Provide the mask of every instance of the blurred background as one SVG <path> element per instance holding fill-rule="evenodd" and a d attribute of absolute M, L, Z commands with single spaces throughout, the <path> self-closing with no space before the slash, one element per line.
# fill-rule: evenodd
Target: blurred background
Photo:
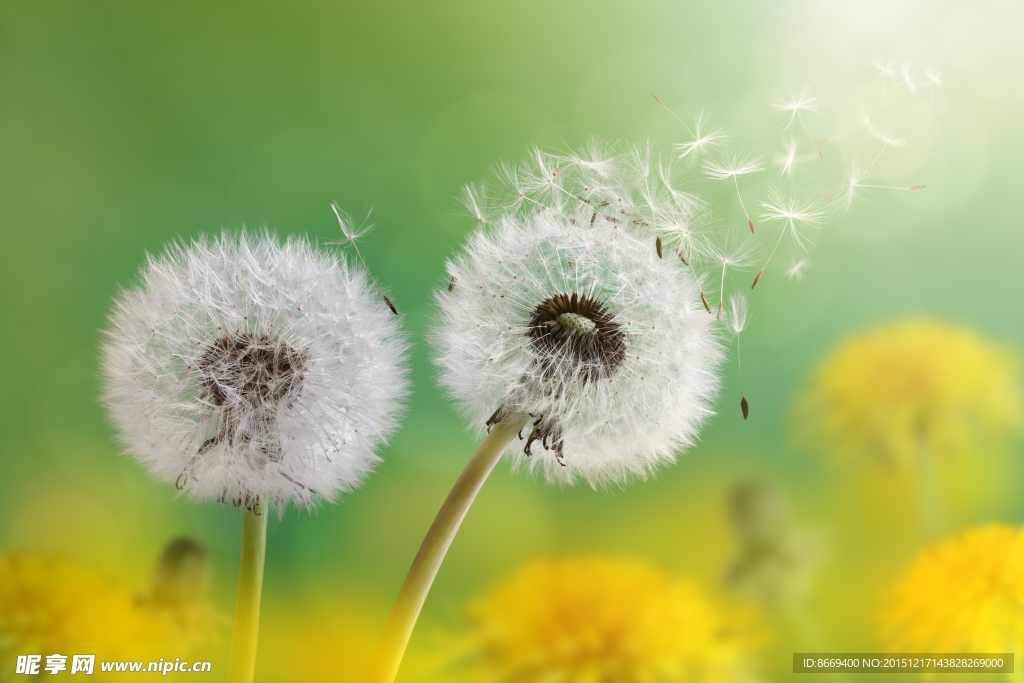
<path fill-rule="evenodd" d="M 752 415 L 743 421 L 732 357 L 716 416 L 698 444 L 654 480 L 611 491 L 552 487 L 497 467 L 466 520 L 430 593 L 399 680 L 457 681 L 469 606 L 536 558 L 634 557 L 673 577 L 686 577 L 722 609 L 754 614 L 757 634 L 749 656 L 756 680 L 789 680 L 795 650 L 881 652 L 880 618 L 889 590 L 928 542 L 987 522 L 1019 523 L 1024 512 L 1019 419 L 1010 416 L 999 438 L 971 441 L 937 465 L 930 490 L 941 499 L 941 520 L 921 513 L 920 477 L 881 458 L 832 456 L 826 440 L 802 437 L 814 416 L 798 408 L 817 367 L 843 342 L 863 330 L 923 318 L 970 331 L 1008 359 L 995 370 L 1010 385 L 1019 375 L 1012 359 L 1024 340 L 1019 263 L 1024 244 L 1019 192 L 1024 178 L 1022 3 L 929 1 L 623 2 L 239 3 L 0 0 L 0 303 L 4 365 L 0 409 L 0 554 L 68 563 L 123 591 L 153 596 L 166 544 L 183 535 L 199 545 L 210 578 L 201 580 L 211 636 L 187 647 L 213 662 L 212 680 L 225 671 L 242 524 L 238 509 L 186 502 L 119 453 L 98 398 L 98 337 L 117 287 L 131 285 L 145 256 L 172 240 L 246 226 L 326 240 L 339 237 L 332 201 L 377 225 L 360 245 L 368 265 L 401 311 L 412 339 L 415 390 L 404 426 L 383 454 L 384 463 L 363 488 L 312 515 L 291 510 L 270 524 L 257 681 L 358 680 L 423 534 L 476 445 L 435 383 L 427 338 L 433 288 L 445 285 L 443 263 L 477 225 L 455 199 L 463 184 L 482 180 L 499 160 L 522 160 L 531 145 L 576 147 L 595 135 L 610 141 L 651 141 L 667 153 L 686 131 L 650 98 L 653 91 L 688 122 L 704 109 L 738 146 L 771 158 L 782 151 L 784 122 L 768 103 L 795 88 L 812 87 L 819 109 L 803 119 L 816 138 L 846 129 L 888 85 L 871 62 L 879 58 L 942 71 L 944 84 L 913 97 L 904 86 L 887 101 L 906 146 L 887 150 L 867 183 L 928 186 L 924 192 L 866 191 L 847 214 L 833 212 L 814 240 L 803 282 L 768 275 L 752 296 L 753 322 L 743 334 L 744 384 Z M 745 514 L 793 530 L 791 575 L 807 570 L 794 598 L 741 589 Z M 722 222 L 745 223 L 727 182 L 702 184 Z M 848 163 L 868 163 L 875 151 L 827 145 L 839 186 Z M 744 186 L 748 206 L 762 200 L 778 169 L 770 168 Z M 0 631 L 19 629 L 14 598 L 0 605 Z M 158 656 L 179 657 L 174 640 Z"/>

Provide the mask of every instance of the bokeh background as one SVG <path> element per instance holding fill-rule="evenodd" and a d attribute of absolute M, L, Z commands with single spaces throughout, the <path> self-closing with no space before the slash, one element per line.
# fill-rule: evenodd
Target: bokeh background
<path fill-rule="evenodd" d="M 128 587 L 146 590 L 166 541 L 184 534 L 207 546 L 214 574 L 208 600 L 224 615 L 232 613 L 241 522 L 237 509 L 187 503 L 119 454 L 98 399 L 97 336 L 117 288 L 131 283 L 144 256 L 174 239 L 247 226 L 334 240 L 339 230 L 328 203 L 371 215 L 376 227 L 360 245 L 370 269 L 389 289 L 412 337 L 415 391 L 407 418 L 370 482 L 332 507 L 270 520 L 257 681 L 358 680 L 418 544 L 475 445 L 435 383 L 427 338 L 433 289 L 444 284 L 443 263 L 476 225 L 454 199 L 464 183 L 480 181 L 499 160 L 520 160 L 531 146 L 578 146 L 593 136 L 669 147 L 685 133 L 649 96 L 652 91 L 688 119 L 704 108 L 742 147 L 773 155 L 780 146 L 780 122 L 767 105 L 777 93 L 809 85 L 820 100 L 807 125 L 824 136 L 840 128 L 880 91 L 871 59 L 888 57 L 942 69 L 946 84 L 915 103 L 904 149 L 890 150 L 875 179 L 898 185 L 928 184 L 924 193 L 871 193 L 813 236 L 812 266 L 802 284 L 777 275 L 756 290 L 753 322 L 744 334 L 744 385 L 753 410 L 748 422 L 740 418 L 738 384 L 730 365 L 717 416 L 698 445 L 652 481 L 613 491 L 552 487 L 497 467 L 467 519 L 429 597 L 399 680 L 459 680 L 444 671 L 445 644 L 462 628 L 465 605 L 532 558 L 596 553 L 644 558 L 674 575 L 694 577 L 710 594 L 734 601 L 722 576 L 736 552 L 726 513 L 726 494 L 738 479 L 766 480 L 789 501 L 794 519 L 824 538 L 821 568 L 810 605 L 821 650 L 878 652 L 878 614 L 885 592 L 929 538 L 916 513 L 913 479 L 862 463 L 838 463 L 795 437 L 793 404 L 817 361 L 850 333 L 877 324 L 921 315 L 968 326 L 999 345 L 1024 343 L 1019 264 L 1024 245 L 1019 191 L 1023 182 L 1024 8 L 1019 2 L 666 2 L 331 2 L 163 3 L 0 0 L 0 320 L 3 361 L 0 428 L 0 550 L 67 558 Z M 985 521 L 1021 521 L 1024 480 L 1020 440 L 998 452 L 979 452 L 943 471 L 947 532 Z M 766 617 L 768 634 L 756 657 L 762 679 L 787 680 L 798 638 Z M 206 647 L 217 679 L 226 668 L 228 628 Z M 720 187 L 709 187 L 726 222 L 739 210 Z M 756 199 L 775 173 L 771 170 L 750 185 Z"/>

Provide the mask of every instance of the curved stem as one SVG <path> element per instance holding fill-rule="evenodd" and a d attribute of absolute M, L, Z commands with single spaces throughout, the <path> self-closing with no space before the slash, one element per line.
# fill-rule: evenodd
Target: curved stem
<path fill-rule="evenodd" d="M 249 683 L 253 681 L 258 638 L 260 605 L 266 545 L 267 512 L 264 505 L 253 504 L 253 510 L 245 509 L 243 513 L 243 529 L 240 566 L 233 627 L 227 673 L 227 683 Z"/>
<path fill-rule="evenodd" d="M 373 656 L 365 679 L 366 683 L 392 683 L 396 676 L 410 637 L 429 590 L 452 541 L 476 496 L 507 446 L 526 423 L 526 415 L 507 415 L 493 427 L 463 471 L 441 508 L 425 537 L 397 597 Z"/>

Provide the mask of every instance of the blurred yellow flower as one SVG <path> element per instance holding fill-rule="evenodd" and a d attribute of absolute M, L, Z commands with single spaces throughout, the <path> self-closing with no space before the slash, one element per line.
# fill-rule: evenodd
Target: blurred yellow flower
<path fill-rule="evenodd" d="M 139 595 L 110 581 L 89 568 L 63 559 L 20 553 L 0 553 L 0 681 L 5 681 L 14 670 L 18 655 L 94 654 L 98 660 L 137 661 L 186 655 L 194 645 L 209 642 L 219 617 L 200 595 L 188 601 L 172 601 L 156 589 L 152 595 Z M 165 570 L 162 577 L 165 589 L 170 580 Z M 161 576 L 158 571 L 157 589 L 161 587 Z M 102 679 L 98 667 L 95 673 Z"/>
<path fill-rule="evenodd" d="M 921 320 L 898 323 L 863 332 L 848 339 L 817 368 L 811 384 L 800 401 L 799 417 L 827 448 L 842 456 L 868 454 L 900 467 L 909 467 L 923 455 L 946 456 L 970 453 L 986 445 L 997 445 L 1021 427 L 1024 415 L 1018 381 L 1018 358 L 1011 349 L 995 346 L 968 329 L 951 327 L 939 322 Z"/>
<path fill-rule="evenodd" d="M 1024 650 L 1024 541 L 1024 529 L 1010 525 L 992 524 L 964 532 L 924 550 L 900 580 L 890 596 L 883 617 L 882 636 L 891 652 L 909 652 L 992 653 Z"/>
<path fill-rule="evenodd" d="M 748 655 L 754 644 L 722 608 L 704 596 L 692 581 L 674 579 L 643 561 L 593 556 L 559 560 L 538 558 L 472 606 L 469 613 L 470 631 L 462 643 L 470 680 L 485 683 L 607 683 L 730 682 L 750 680 Z"/>

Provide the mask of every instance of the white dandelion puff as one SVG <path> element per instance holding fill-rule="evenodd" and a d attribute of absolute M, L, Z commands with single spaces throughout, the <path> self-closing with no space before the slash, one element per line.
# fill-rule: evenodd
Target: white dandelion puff
<path fill-rule="evenodd" d="M 741 206 L 748 221 L 748 226 L 752 234 L 756 233 L 753 221 L 745 207 L 739 188 L 737 177 L 761 171 L 764 167 L 760 156 L 750 154 L 742 155 L 734 153 L 719 162 L 709 160 L 704 163 L 703 170 L 707 176 L 717 179 L 723 179 L 732 178 Z"/>
<path fill-rule="evenodd" d="M 781 221 L 783 225 L 776 244 L 766 260 L 765 265 L 753 280 L 752 288 L 756 287 L 764 271 L 780 244 L 784 235 L 790 234 L 795 244 L 802 249 L 806 249 L 804 242 L 805 238 L 800 231 L 802 227 L 819 227 L 824 215 L 818 208 L 816 203 L 802 205 L 794 198 L 786 198 L 776 189 L 770 187 L 768 195 L 769 201 L 761 204 L 764 210 L 761 216 L 763 220 L 772 221 Z"/>
<path fill-rule="evenodd" d="M 460 286 L 437 294 L 441 317 L 434 334 L 443 385 L 459 404 L 469 423 L 479 430 L 515 415 L 529 416 L 520 442 L 505 449 L 516 468 L 541 473 L 550 481 L 572 482 L 580 478 L 595 486 L 644 476 L 674 460 L 678 450 L 690 444 L 710 411 L 709 402 L 717 387 L 715 372 L 719 357 L 709 317 L 702 312 L 694 279 L 679 260 L 659 258 L 640 230 L 603 220 L 581 227 L 552 212 L 503 218 L 491 231 L 475 233 L 464 250 L 449 263 L 449 273 Z"/>
<path fill-rule="evenodd" d="M 359 486 L 380 459 L 375 453 L 395 428 L 407 386 L 404 359 L 406 344 L 393 317 L 375 297 L 365 274 L 294 236 L 282 243 L 270 233 L 238 233 L 169 245 L 162 255 L 148 257 L 139 286 L 118 294 L 103 346 L 104 399 L 126 449 L 155 476 L 197 499 L 250 505 L 254 501 L 284 506 L 289 502 L 308 507 Z M 360 231 L 342 222 L 346 241 L 356 240 Z"/>

